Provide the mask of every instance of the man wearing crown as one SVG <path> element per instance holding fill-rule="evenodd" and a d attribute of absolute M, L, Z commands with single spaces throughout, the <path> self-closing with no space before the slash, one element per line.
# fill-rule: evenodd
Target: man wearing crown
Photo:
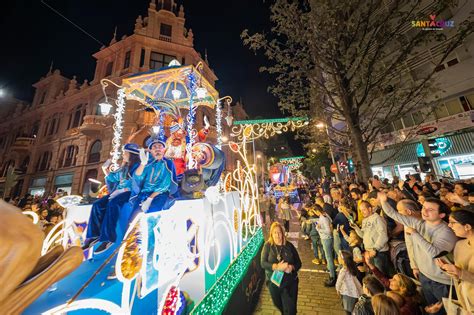
<path fill-rule="evenodd" d="M 186 156 L 186 144 L 188 140 L 184 125 L 181 119 L 179 121 L 175 121 L 171 124 L 170 129 L 170 136 L 166 142 L 166 148 L 165 157 L 172 160 L 175 166 L 177 178 L 180 179 L 186 168 L 186 164 L 185 160 Z M 204 115 L 204 127 L 198 132 L 197 137 L 197 142 L 204 142 L 209 132 L 210 125 L 207 117 Z"/>

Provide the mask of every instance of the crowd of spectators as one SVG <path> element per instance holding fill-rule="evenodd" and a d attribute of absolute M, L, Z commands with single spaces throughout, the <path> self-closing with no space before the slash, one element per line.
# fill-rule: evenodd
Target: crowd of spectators
<path fill-rule="evenodd" d="M 474 180 L 464 180 L 453 183 L 444 180 L 436 181 L 433 176 L 427 174 L 423 181 L 417 175 L 408 175 L 405 181 L 397 179 L 381 181 L 376 175 L 367 183 L 346 182 L 336 183 L 327 178 L 320 182 L 304 186 L 299 189 L 302 206 L 293 208 L 300 217 L 302 238 L 311 242 L 314 253 L 313 264 L 326 266 L 330 276 L 324 284 L 328 287 L 335 287 L 341 298 L 346 314 L 446 314 L 446 307 L 454 307 L 467 314 L 474 312 Z M 275 199 L 271 193 L 263 197 L 263 211 L 275 211 L 284 224 L 286 233 L 288 233 L 288 198 Z M 448 298 L 452 289 L 452 301 Z"/>
<path fill-rule="evenodd" d="M 47 197 L 34 196 L 30 194 L 24 195 L 26 196 L 13 198 L 6 201 L 24 211 L 33 211 L 38 217 L 38 225 L 45 234 L 46 235 L 60 222 L 64 219 L 64 208 L 55 200 L 67 194 L 66 192 L 59 190 L 58 192 Z"/>

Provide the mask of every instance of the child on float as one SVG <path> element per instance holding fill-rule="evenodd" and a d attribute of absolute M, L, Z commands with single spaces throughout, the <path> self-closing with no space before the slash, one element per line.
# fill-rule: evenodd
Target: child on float
<path fill-rule="evenodd" d="M 99 241 L 103 243 L 94 252 L 98 254 L 108 249 L 117 239 L 116 230 L 120 209 L 128 202 L 130 197 L 138 194 L 138 188 L 132 179 L 140 161 L 138 156 L 139 152 L 139 146 L 134 143 L 126 143 L 123 148 L 123 157 L 121 166 L 118 170 L 110 171 L 110 160 L 106 161 L 102 168 L 106 175 L 105 180 L 109 194 L 99 199 L 93 203 L 87 230 L 87 237 L 83 248 L 86 249 L 93 245 Z"/>

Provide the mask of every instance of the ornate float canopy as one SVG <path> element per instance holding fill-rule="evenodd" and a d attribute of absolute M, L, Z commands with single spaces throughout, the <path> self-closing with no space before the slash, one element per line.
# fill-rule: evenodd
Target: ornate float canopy
<path fill-rule="evenodd" d="M 207 106 L 214 109 L 218 99 L 218 92 L 206 79 L 201 73 L 202 64 L 198 64 L 195 68 L 193 65 L 181 66 L 177 64 L 162 68 L 158 70 L 154 70 L 142 73 L 123 79 L 122 85 L 125 89 L 126 99 L 133 99 L 138 101 L 144 105 L 151 108 L 158 102 L 165 100 L 182 109 L 189 109 L 189 105 L 192 100 L 193 106 Z M 198 92 L 192 96 L 192 91 Z"/>

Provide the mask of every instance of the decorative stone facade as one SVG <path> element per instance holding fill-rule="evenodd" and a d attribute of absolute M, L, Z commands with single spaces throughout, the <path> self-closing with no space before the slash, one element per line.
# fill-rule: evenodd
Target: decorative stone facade
<path fill-rule="evenodd" d="M 0 125 L 0 197 L 21 196 L 30 191 L 40 191 L 43 187 L 46 195 L 62 188 L 73 194 L 81 194 L 89 177 L 104 181 L 100 166 L 110 156 L 113 119 L 101 116 L 98 105 L 105 98 L 99 81 L 105 77 L 119 84 L 122 79 L 134 74 L 167 66 L 171 59 L 176 59 L 184 65 L 193 64 L 203 61 L 199 53 L 193 49 L 193 31 L 185 28 L 184 10 L 182 6 L 178 10 L 174 1 L 152 0 L 146 17 L 139 16 L 136 20 L 134 33 L 117 41 L 115 34 L 108 47 L 103 47 L 93 55 L 97 61 L 94 77 L 92 81 L 77 82 L 76 77 L 70 79 L 63 76 L 60 71 L 51 69 L 46 75 L 33 85 L 36 90 L 32 103 L 28 104 L 12 99 L 2 101 L 0 112 L 2 118 Z M 123 141 L 136 131 L 151 124 L 152 120 L 138 103 L 131 101 L 127 101 L 124 126 Z M 213 86 L 217 78 L 205 60 L 203 74 Z M 116 98 L 115 90 L 107 88 L 109 98 Z M 7 175 L 10 166 L 14 167 L 14 174 Z M 215 139 L 215 129 L 212 129 L 210 137 Z M 197 123 L 202 124 L 201 114 L 197 118 Z"/>

